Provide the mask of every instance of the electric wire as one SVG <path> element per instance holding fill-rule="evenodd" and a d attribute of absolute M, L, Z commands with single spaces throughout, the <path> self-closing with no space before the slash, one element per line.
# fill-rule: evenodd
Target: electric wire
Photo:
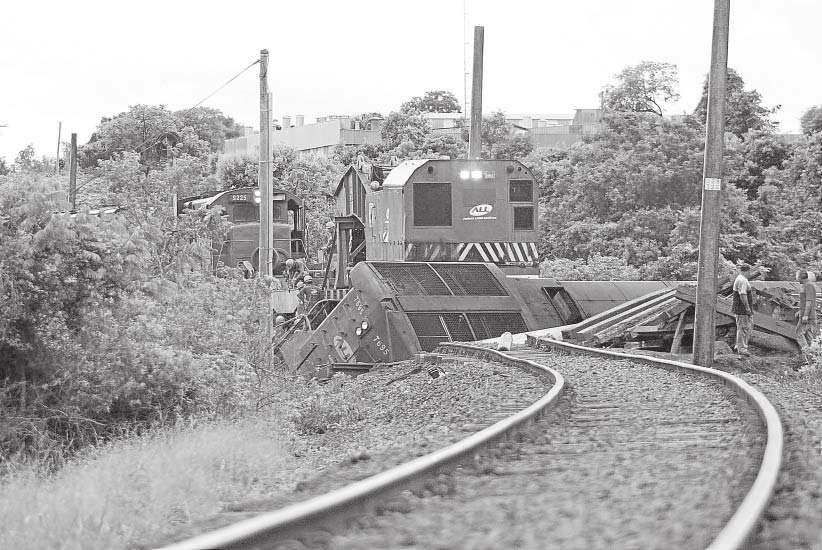
<path fill-rule="evenodd" d="M 185 110 L 190 110 L 200 106 L 206 101 L 215 95 L 248 70 L 260 62 L 260 59 L 256 59 L 213 91 L 191 107 Z M 165 132 L 156 137 L 147 139 L 135 147 L 137 153 L 141 154 L 161 141 L 165 138 L 168 132 Z M 78 192 L 92 182 L 101 178 L 103 174 L 99 174 L 87 180 L 77 187 L 75 193 Z M 151 140 L 150 144 L 146 145 Z"/>

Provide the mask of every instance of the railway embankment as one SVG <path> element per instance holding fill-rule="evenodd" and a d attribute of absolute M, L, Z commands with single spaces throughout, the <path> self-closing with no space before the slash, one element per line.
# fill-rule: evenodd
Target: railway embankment
<path fill-rule="evenodd" d="M 145 547 L 198 532 L 333 489 L 448 444 L 509 414 L 512 406 L 529 403 L 545 393 L 546 382 L 512 367 L 469 359 L 431 363 L 407 363 L 380 367 L 358 378 L 339 376 L 326 385 L 307 385 L 304 380 L 283 381 L 264 412 L 231 422 L 185 426 L 124 440 L 90 451 L 55 475 L 44 478 L 25 473 L 0 481 L 0 548 L 106 548 Z"/>

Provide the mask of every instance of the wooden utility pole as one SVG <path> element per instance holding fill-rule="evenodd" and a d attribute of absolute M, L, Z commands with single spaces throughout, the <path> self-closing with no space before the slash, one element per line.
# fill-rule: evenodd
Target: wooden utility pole
<path fill-rule="evenodd" d="M 483 63 L 484 45 L 484 26 L 474 26 L 474 45 L 473 68 L 472 89 L 470 130 L 469 141 L 469 159 L 479 159 L 481 155 L 482 103 Z"/>
<path fill-rule="evenodd" d="M 272 229 L 273 207 L 272 172 L 271 159 L 272 153 L 270 145 L 271 100 L 268 88 L 267 72 L 269 55 L 268 50 L 262 49 L 260 56 L 260 124 L 259 157 L 259 164 L 260 214 L 259 251 L 259 263 L 258 268 L 260 276 L 272 276 L 272 258 L 273 240 Z"/>
<path fill-rule="evenodd" d="M 69 211 L 76 211 L 76 183 L 77 161 L 77 133 L 71 133 L 71 147 L 70 168 L 69 191 Z"/>
<path fill-rule="evenodd" d="M 708 367 L 713 364 L 715 332 L 717 280 L 716 275 L 719 252 L 719 221 L 724 183 L 722 179 L 723 171 L 723 160 L 729 24 L 730 0 L 715 0 L 711 62 L 709 80 L 701 216 L 693 351 L 695 364 Z"/>
<path fill-rule="evenodd" d="M 56 157 L 55 174 L 58 178 L 60 174 L 60 163 L 59 165 L 60 157 L 61 133 L 62 126 L 62 122 L 58 120 L 58 129 L 57 150 Z"/>

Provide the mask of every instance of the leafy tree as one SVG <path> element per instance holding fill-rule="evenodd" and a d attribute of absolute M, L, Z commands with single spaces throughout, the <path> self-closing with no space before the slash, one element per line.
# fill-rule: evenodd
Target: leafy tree
<path fill-rule="evenodd" d="M 221 111 L 217 109 L 201 106 L 191 109 L 180 110 L 174 113 L 181 127 L 190 127 L 197 136 L 208 143 L 210 152 L 217 152 L 222 150 L 224 140 L 242 135 L 243 127 Z"/>
<path fill-rule="evenodd" d="M 675 65 L 662 62 L 644 61 L 636 65 L 627 67 L 616 76 L 616 83 L 607 85 L 600 94 L 603 108 L 608 110 L 622 112 L 650 113 L 663 116 L 663 104 L 680 99 L 677 91 L 678 83 L 678 71 Z"/>
<path fill-rule="evenodd" d="M 622 257 L 596 255 L 583 262 L 563 258 L 547 259 L 540 263 L 540 272 L 543 277 L 551 277 L 560 280 L 635 280 L 640 279 L 640 270 L 628 264 Z"/>
<path fill-rule="evenodd" d="M 121 113 L 110 119 L 103 118 L 97 129 L 88 142 L 81 150 L 78 157 L 84 167 L 93 167 L 97 160 L 110 158 L 114 152 L 134 151 L 140 155 L 140 162 L 147 170 L 159 167 L 167 158 L 168 150 L 179 141 L 180 122 L 174 114 L 161 105 L 153 106 L 139 104 L 130 107 L 128 111 Z"/>
<path fill-rule="evenodd" d="M 411 114 L 400 112 L 392 112 L 386 118 L 382 126 L 381 135 L 384 147 L 387 149 L 394 149 L 407 142 L 414 149 L 419 149 L 423 144 L 427 136 L 432 132 L 429 124 L 423 117 L 418 114 Z"/>
<path fill-rule="evenodd" d="M 462 111 L 459 101 L 453 93 L 445 90 L 426 91 L 423 97 L 416 96 L 401 105 L 400 112 L 408 114 L 424 112 L 435 113 L 458 113 Z"/>
<path fill-rule="evenodd" d="M 33 144 L 30 144 L 20 151 L 15 159 L 14 164 L 15 170 L 26 172 L 39 171 L 43 169 L 44 167 L 42 162 L 37 160 L 35 156 L 35 150 Z"/>
<path fill-rule="evenodd" d="M 8 166 L 4 157 L 0 157 L 0 176 L 3 176 L 9 174 L 10 170 Z"/>
<path fill-rule="evenodd" d="M 332 156 L 334 160 L 343 166 L 347 166 L 353 163 L 359 155 L 363 155 L 365 159 L 373 161 L 378 159 L 384 152 L 384 148 L 381 144 L 377 145 L 367 144 L 359 145 L 339 145 L 335 147 Z"/>
<path fill-rule="evenodd" d="M 776 112 L 781 106 L 769 108 L 763 107 L 761 94 L 756 90 L 746 90 L 744 80 L 734 69 L 728 67 L 727 78 L 727 99 L 725 109 L 726 131 L 734 134 L 741 139 L 751 130 L 763 130 L 772 129 L 774 125 L 769 116 Z M 702 96 L 693 114 L 705 125 L 707 113 L 708 76 L 703 83 Z"/>
<path fill-rule="evenodd" d="M 524 135 L 514 135 L 505 138 L 501 141 L 491 146 L 490 157 L 496 159 L 521 159 L 530 154 L 533 149 L 533 145 L 530 139 Z"/>
<path fill-rule="evenodd" d="M 235 189 L 245 187 L 258 186 L 258 173 L 259 161 L 246 156 L 238 157 L 224 158 L 220 160 L 217 171 L 223 189 Z"/>
<path fill-rule="evenodd" d="M 376 112 L 370 112 L 357 115 L 351 118 L 352 129 L 357 122 L 361 129 L 376 129 L 371 127 L 371 121 L 374 119 L 384 119 L 383 114 Z"/>
<path fill-rule="evenodd" d="M 553 193 L 553 182 L 557 180 L 561 173 L 568 170 L 568 160 L 569 154 L 567 150 L 561 150 L 546 148 L 539 148 L 531 151 L 528 155 L 524 156 L 521 160 L 532 172 L 539 187 L 541 197 L 550 197 Z"/>
<path fill-rule="evenodd" d="M 816 133 L 822 130 L 822 105 L 818 106 L 814 106 L 808 109 L 802 116 L 800 120 L 802 131 L 807 135 Z"/>
<path fill-rule="evenodd" d="M 771 130 L 751 130 L 746 134 L 741 146 L 741 159 L 744 164 L 738 167 L 730 180 L 734 185 L 746 191 L 749 199 L 752 200 L 756 198 L 759 187 L 764 184 L 766 172 L 772 168 L 781 168 L 791 155 L 793 151 L 793 147 L 781 141 Z"/>
<path fill-rule="evenodd" d="M 534 148 L 526 136 L 515 134 L 513 126 L 506 120 L 505 114 L 501 111 L 497 111 L 484 118 L 481 125 L 481 157 L 486 158 L 493 158 L 500 159 L 525 157 Z M 459 121 L 462 128 L 461 135 L 463 142 L 469 143 L 470 129 L 469 124 Z"/>

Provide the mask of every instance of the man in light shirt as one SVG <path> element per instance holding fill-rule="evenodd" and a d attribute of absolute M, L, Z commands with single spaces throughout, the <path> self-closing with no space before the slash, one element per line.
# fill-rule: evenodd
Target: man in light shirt
<path fill-rule="evenodd" d="M 813 344 L 817 338 L 819 333 L 819 329 L 817 319 L 816 296 L 817 292 L 808 271 L 801 270 L 797 272 L 796 280 L 800 283 L 799 300 L 799 309 L 797 313 L 797 320 L 796 335 L 798 343 L 803 350 Z"/>
<path fill-rule="evenodd" d="M 753 313 L 750 293 L 751 287 L 748 276 L 752 267 L 745 263 L 739 263 L 739 272 L 733 284 L 733 310 L 736 320 L 736 344 L 735 349 L 738 354 L 744 356 L 749 356 L 748 345 L 749 340 L 753 327 L 753 323 L 752 319 Z"/>

